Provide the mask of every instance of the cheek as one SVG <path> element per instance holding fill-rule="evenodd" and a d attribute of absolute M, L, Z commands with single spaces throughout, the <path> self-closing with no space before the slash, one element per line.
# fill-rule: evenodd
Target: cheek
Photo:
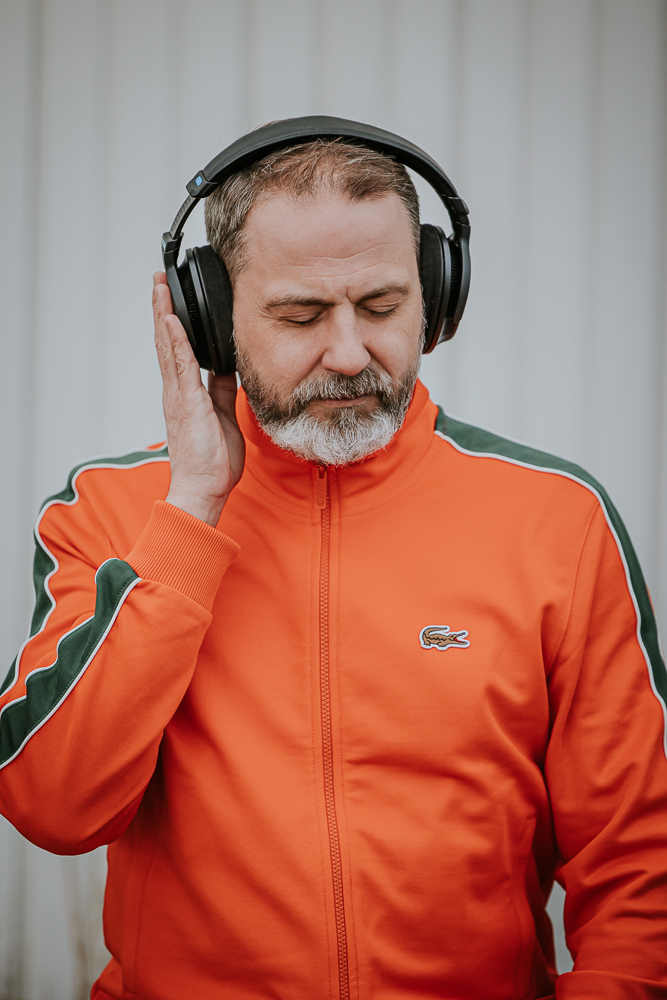
<path fill-rule="evenodd" d="M 422 325 L 421 309 L 406 317 L 404 322 L 389 329 L 377 330 L 368 346 L 370 352 L 392 377 L 401 376 L 412 363 L 420 348 Z"/>
<path fill-rule="evenodd" d="M 262 380 L 281 389 L 291 390 L 308 375 L 317 362 L 318 358 L 317 346 L 305 338 L 302 331 L 276 331 L 270 322 L 255 319 L 254 322 L 243 322 L 243 318 L 239 317 L 236 335 L 238 347 L 251 359 L 253 367 Z"/>
<path fill-rule="evenodd" d="M 263 313 L 258 301 L 256 282 L 251 281 L 252 275 L 243 271 L 238 278 L 234 292 L 234 326 L 237 345 L 249 358 L 260 377 L 274 385 L 299 381 L 315 359 L 310 360 L 309 345 L 301 330 L 277 330 L 274 321 Z"/>

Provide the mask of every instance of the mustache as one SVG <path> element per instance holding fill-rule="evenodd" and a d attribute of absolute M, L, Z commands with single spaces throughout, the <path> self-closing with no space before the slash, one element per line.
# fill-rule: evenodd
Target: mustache
<path fill-rule="evenodd" d="M 343 400 L 365 395 L 377 395 L 382 402 L 393 398 L 396 392 L 396 388 L 390 376 L 385 372 L 379 372 L 370 366 L 353 376 L 347 376 L 341 373 L 333 373 L 303 382 L 296 387 L 291 396 L 290 404 L 301 411 L 311 402 L 318 399 Z"/>
<path fill-rule="evenodd" d="M 292 421 L 304 415 L 310 403 L 316 400 L 352 400 L 360 396 L 373 395 L 377 398 L 379 406 L 368 418 L 373 419 L 380 413 L 392 411 L 397 407 L 401 408 L 406 398 L 409 403 L 417 376 L 421 352 L 415 356 L 412 363 L 399 380 L 394 381 L 389 373 L 376 363 L 372 362 L 364 369 L 352 376 L 337 372 L 321 372 L 314 376 L 305 378 L 286 396 L 281 396 L 271 382 L 261 380 L 246 352 L 237 343 L 237 371 L 251 406 L 260 425 L 266 430 L 267 426 Z M 352 418 L 357 409 L 353 406 L 336 414 L 340 420 Z"/>

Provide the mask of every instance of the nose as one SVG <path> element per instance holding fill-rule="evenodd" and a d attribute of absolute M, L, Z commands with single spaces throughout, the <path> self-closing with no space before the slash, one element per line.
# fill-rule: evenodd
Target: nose
<path fill-rule="evenodd" d="M 326 338 L 325 345 L 321 358 L 322 367 L 326 370 L 350 376 L 356 375 L 370 364 L 371 356 L 365 344 L 364 324 L 351 303 L 336 304 L 331 310 L 323 331 Z"/>

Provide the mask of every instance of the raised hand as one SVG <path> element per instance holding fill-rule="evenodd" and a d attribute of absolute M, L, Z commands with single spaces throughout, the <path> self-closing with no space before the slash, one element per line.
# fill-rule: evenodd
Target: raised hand
<path fill-rule="evenodd" d="M 153 306 L 156 346 L 163 382 L 163 405 L 167 432 L 171 471 L 171 483 L 167 501 L 211 525 L 216 525 L 229 494 L 240 478 L 244 466 L 245 444 L 235 418 L 236 375 L 209 376 L 207 391 L 201 381 L 200 370 L 182 325 L 173 312 L 171 298 L 164 271 L 154 274 Z"/>

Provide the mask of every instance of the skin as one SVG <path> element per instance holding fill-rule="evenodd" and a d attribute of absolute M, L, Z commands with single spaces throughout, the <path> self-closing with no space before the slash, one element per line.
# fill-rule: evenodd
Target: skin
<path fill-rule="evenodd" d="M 412 230 L 404 204 L 392 193 L 354 203 L 342 196 L 324 192 L 295 201 L 276 191 L 255 204 L 246 221 L 248 262 L 234 282 L 234 320 L 237 343 L 250 359 L 258 375 L 286 400 L 300 382 L 336 371 L 352 377 L 371 364 L 398 383 L 412 362 L 421 336 L 422 298 Z M 209 376 L 207 393 L 182 325 L 174 315 L 164 272 L 154 275 L 153 304 L 156 346 L 163 380 L 163 401 L 171 464 L 171 484 L 167 501 L 214 527 L 243 470 L 244 441 L 235 419 L 236 376 Z M 312 400 L 308 411 L 324 421 L 334 407 L 353 406 L 369 413 L 379 402 L 373 394 L 349 400 Z"/>

